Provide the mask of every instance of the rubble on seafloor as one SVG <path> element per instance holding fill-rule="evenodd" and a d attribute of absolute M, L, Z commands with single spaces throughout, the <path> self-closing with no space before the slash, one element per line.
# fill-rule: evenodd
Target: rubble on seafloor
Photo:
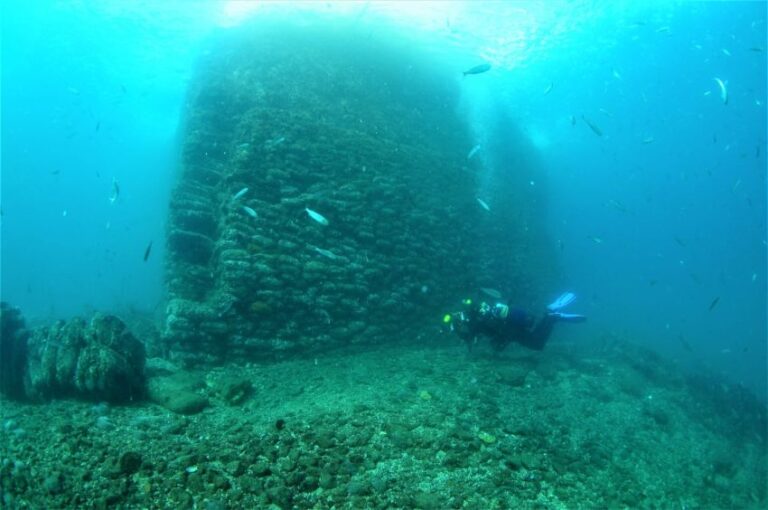
<path fill-rule="evenodd" d="M 766 508 L 766 407 L 743 389 L 710 375 L 687 377 L 673 364 L 644 349 L 621 342 L 551 343 L 543 353 L 516 346 L 493 356 L 485 345 L 468 355 L 464 346 L 448 335 L 428 336 L 395 345 L 365 346 L 282 361 L 225 366 L 189 373 L 170 364 L 149 366 L 159 386 L 175 386 L 187 392 L 165 408 L 145 401 L 122 407 L 60 399 L 44 406 L 6 400 L 0 409 L 0 487 L 4 508 L 296 508 L 410 508 L 433 509 L 490 508 Z"/>

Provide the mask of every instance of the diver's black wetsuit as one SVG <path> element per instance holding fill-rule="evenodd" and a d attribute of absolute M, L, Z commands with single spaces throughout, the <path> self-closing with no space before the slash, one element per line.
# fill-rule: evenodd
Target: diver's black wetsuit
<path fill-rule="evenodd" d="M 470 349 L 480 336 L 485 336 L 489 337 L 493 350 L 500 351 L 504 349 L 511 343 L 515 342 L 534 350 L 543 350 L 558 318 L 551 314 L 546 314 L 537 322 L 531 315 L 520 309 L 508 309 L 506 314 L 500 313 L 504 305 L 490 306 L 486 303 L 481 302 L 456 315 L 453 325 L 453 329 L 467 344 Z"/>

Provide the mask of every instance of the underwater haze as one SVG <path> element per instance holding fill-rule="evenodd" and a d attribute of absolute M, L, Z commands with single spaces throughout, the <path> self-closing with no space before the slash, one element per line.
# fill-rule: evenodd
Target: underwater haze
<path fill-rule="evenodd" d="M 209 1 L 43 1 L 2 3 L 0 249 L 0 508 L 21 508 L 766 508 L 768 469 L 767 53 L 768 3 L 754 2 L 587 1 L 303 2 Z"/>
<path fill-rule="evenodd" d="M 293 5 L 232 2 L 85 2 L 10 3 L 3 7 L 2 124 L 2 298 L 20 307 L 31 322 L 67 317 L 94 310 L 155 312 L 163 298 L 164 231 L 170 190 L 177 176 L 178 139 L 188 83 L 212 33 L 252 15 L 322 16 L 337 22 L 339 31 L 391 32 L 393 24 L 414 35 L 463 89 L 463 110 L 480 146 L 491 116 L 505 109 L 540 152 L 542 170 L 547 196 L 548 236 L 557 248 L 564 280 L 551 293 L 574 288 L 590 321 L 578 334 L 586 338 L 608 335 L 633 338 L 694 369 L 706 366 L 766 397 L 766 4 L 762 2 L 544 2 L 422 3 L 330 2 Z M 489 72 L 461 80 L 461 72 L 481 61 L 493 65 Z"/>

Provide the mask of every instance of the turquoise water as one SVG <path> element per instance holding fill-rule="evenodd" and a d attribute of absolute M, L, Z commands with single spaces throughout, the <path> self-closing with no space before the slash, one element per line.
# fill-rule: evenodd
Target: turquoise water
<path fill-rule="evenodd" d="M 614 335 L 632 338 L 694 370 L 706 366 L 765 397 L 766 323 L 766 3 L 616 2 L 408 4 L 330 2 L 298 6 L 200 2 L 33 3 L 3 6 L 2 119 L 2 298 L 21 308 L 31 323 L 98 310 L 155 312 L 163 296 L 164 229 L 168 198 L 174 182 L 186 89 L 213 33 L 249 15 L 278 10 L 289 16 L 325 17 L 340 30 L 398 37 L 398 30 L 408 31 L 463 89 L 462 111 L 481 145 L 490 112 L 506 109 L 541 153 L 543 178 L 530 186 L 547 185 L 549 234 L 558 250 L 565 280 L 552 293 L 571 288 L 580 295 L 580 310 L 591 319 L 568 340 Z M 483 61 L 493 64 L 490 72 L 461 79 L 461 72 Z M 119 184 L 120 194 L 111 202 L 114 181 Z M 726 104 L 716 77 L 727 87 Z M 147 261 L 142 260 L 149 242 L 153 247 Z"/>

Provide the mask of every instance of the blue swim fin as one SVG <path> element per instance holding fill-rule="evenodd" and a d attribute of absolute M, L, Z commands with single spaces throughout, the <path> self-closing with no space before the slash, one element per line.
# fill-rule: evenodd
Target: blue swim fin
<path fill-rule="evenodd" d="M 560 310 L 575 300 L 576 296 L 571 292 L 565 292 L 559 296 L 556 300 L 547 306 L 547 310 L 554 311 Z"/>
<path fill-rule="evenodd" d="M 561 321 L 568 322 L 572 322 L 577 323 L 586 321 L 586 316 L 579 314 L 564 313 L 558 312 L 554 312 L 549 314 L 549 316 L 554 317 Z"/>

